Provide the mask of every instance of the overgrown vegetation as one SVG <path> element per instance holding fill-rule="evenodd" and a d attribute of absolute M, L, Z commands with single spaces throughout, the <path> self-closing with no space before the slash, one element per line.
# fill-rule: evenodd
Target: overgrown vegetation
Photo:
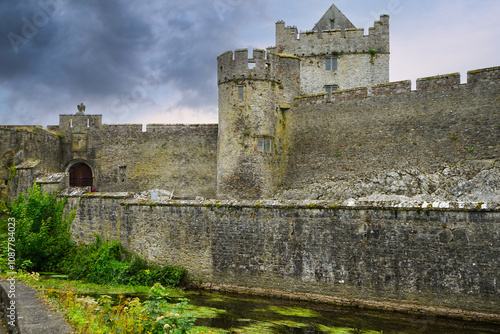
<path fill-rule="evenodd" d="M 101 284 L 119 284 L 142 285 L 150 286 L 156 283 L 160 283 L 166 286 L 177 286 L 181 284 L 186 277 L 187 273 L 185 269 L 178 267 L 166 265 L 162 267 L 150 264 L 145 260 L 129 252 L 122 247 L 119 241 L 105 242 L 96 237 L 96 241 L 90 245 L 76 248 L 73 254 L 65 260 L 61 268 L 63 272 L 68 274 L 70 279 L 82 280 L 87 282 Z"/>
<path fill-rule="evenodd" d="M 64 220 L 63 215 L 64 206 L 67 200 L 58 200 L 54 195 L 43 193 L 40 187 L 35 185 L 32 189 L 29 189 L 27 198 L 23 195 L 19 196 L 12 204 L 10 215 L 16 220 L 15 237 L 16 265 L 20 269 L 39 271 L 49 271 L 58 269 L 59 264 L 76 245 L 71 241 L 70 224 L 72 217 Z"/>
<path fill-rule="evenodd" d="M 1 249 L 4 254 L 0 263 L 0 270 L 7 271 L 7 234 L 7 217 L 13 217 L 16 223 L 15 234 L 15 244 L 16 268 L 28 271 L 49 272 L 56 272 L 67 275 L 71 278 L 99 284 L 123 284 L 151 286 L 157 282 L 165 286 L 178 286 L 185 280 L 187 273 L 185 269 L 173 266 L 161 266 L 150 264 L 145 260 L 123 248 L 119 241 L 102 241 L 97 235 L 95 242 L 86 246 L 78 246 L 71 239 L 70 225 L 74 216 L 74 212 L 68 217 L 64 217 L 64 206 L 67 199 L 59 199 L 55 195 L 42 192 L 41 188 L 36 185 L 28 191 L 28 196 L 21 195 L 10 205 L 4 202 L 0 206 L 0 212 L 3 216 L 0 226 L 0 235 L 2 239 L 2 245 Z"/>
<path fill-rule="evenodd" d="M 148 300 L 142 301 L 138 298 L 132 298 L 119 295 L 117 301 L 108 295 L 101 295 L 97 297 L 85 296 L 75 292 L 75 287 L 66 284 L 60 289 L 47 288 L 38 273 L 29 273 L 22 271 L 16 275 L 18 279 L 38 289 L 46 300 L 56 308 L 63 312 L 76 333 L 90 333 L 94 334 L 115 333 L 182 334 L 186 333 L 203 332 L 192 330 L 196 319 L 188 310 L 188 299 L 182 298 L 173 299 L 169 297 L 170 290 L 158 283 L 149 289 L 149 295 Z"/>

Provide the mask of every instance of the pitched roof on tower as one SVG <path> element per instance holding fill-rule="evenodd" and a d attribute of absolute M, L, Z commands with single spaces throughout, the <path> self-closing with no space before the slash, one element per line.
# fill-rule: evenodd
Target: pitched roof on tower
<path fill-rule="evenodd" d="M 338 29 L 344 30 L 347 29 L 356 28 L 344 14 L 333 4 L 332 5 L 320 20 L 316 24 L 313 29 L 314 31 L 318 31 Z"/>

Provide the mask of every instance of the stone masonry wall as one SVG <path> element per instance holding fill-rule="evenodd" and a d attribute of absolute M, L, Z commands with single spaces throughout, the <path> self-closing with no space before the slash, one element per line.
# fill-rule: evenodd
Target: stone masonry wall
<path fill-rule="evenodd" d="M 12 198 L 26 191 L 32 184 L 36 177 L 44 173 L 57 171 L 59 167 L 60 155 L 60 138 L 54 134 L 44 130 L 40 127 L 34 126 L 0 126 L 0 199 L 5 199 L 8 195 Z M 16 167 L 14 179 L 11 167 Z"/>
<path fill-rule="evenodd" d="M 500 82 L 498 78 L 499 68 L 469 72 L 468 84 L 460 85 L 459 74 L 419 79 L 416 91 L 410 91 L 410 81 L 373 86 L 373 96 L 360 97 L 355 89 L 332 94 L 332 104 L 316 97 L 296 99 L 296 106 L 286 113 L 289 146 L 286 154 L 288 164 L 284 171 L 282 190 L 276 197 L 287 199 L 328 199 L 341 200 L 366 196 L 378 192 L 388 194 L 412 196 L 420 194 L 431 195 L 449 200 L 466 200 L 459 197 L 473 192 L 473 183 L 479 182 L 473 178 L 478 174 L 485 187 L 477 192 L 498 202 L 499 197 L 498 160 L 500 156 L 500 129 L 497 124 L 500 111 Z"/>
<path fill-rule="evenodd" d="M 94 179 L 93 185 L 97 191 L 125 191 L 142 192 L 150 190 L 162 190 L 173 193 L 175 197 L 215 197 L 216 188 L 217 144 L 218 125 L 214 124 L 188 125 L 176 124 L 170 125 L 148 124 L 144 133 L 140 124 L 118 125 L 101 124 L 101 115 L 61 115 L 59 128 L 63 133 L 63 143 L 61 171 L 68 172 L 73 164 L 83 162 L 91 167 Z M 74 139 L 83 137 L 83 145 L 75 145 Z M 72 122 L 72 127 L 68 126 Z"/>
<path fill-rule="evenodd" d="M 340 30 L 327 30 L 320 32 L 316 31 L 298 32 L 297 27 L 287 27 L 284 21 L 280 21 L 276 23 L 276 50 L 280 53 L 291 54 L 299 57 L 314 54 L 327 54 L 333 51 L 338 53 L 363 52 L 367 52 L 371 49 L 375 50 L 380 53 L 390 53 L 389 34 L 389 16 L 383 14 L 378 21 L 375 22 L 373 27 L 369 29 L 369 35 L 364 35 L 364 29 L 348 29 L 344 31 Z"/>
<path fill-rule="evenodd" d="M 376 54 L 372 55 L 367 53 L 363 54 L 350 54 L 338 55 L 338 70 L 330 71 L 325 71 L 325 55 L 304 57 L 301 62 L 301 92 L 306 95 L 315 94 L 325 91 L 324 87 L 327 85 L 337 85 L 339 90 L 357 87 L 370 87 L 376 84 L 385 83 L 389 81 L 389 54 Z"/>
<path fill-rule="evenodd" d="M 261 50 L 253 50 L 253 59 L 248 59 L 248 50 L 236 50 L 234 60 L 232 52 L 227 52 L 218 57 L 219 112 L 217 174 L 217 198 L 228 199 L 246 199 L 269 198 L 276 190 L 276 185 L 282 183 L 279 179 L 281 164 L 283 118 L 281 107 L 290 108 L 292 100 L 299 94 L 299 58 L 282 56 Z M 271 141 L 269 150 L 263 153 L 257 149 L 257 141 L 264 138 Z M 248 68 L 251 63 L 255 64 L 254 68 Z M 240 88 L 243 96 L 237 95 Z"/>
<path fill-rule="evenodd" d="M 500 290 L 498 283 L 500 248 L 500 228 L 498 207 L 487 207 L 481 204 L 464 205 L 423 203 L 406 208 L 359 202 L 337 205 L 333 203 L 222 202 L 192 202 L 146 203 L 103 194 L 99 196 L 70 198 L 69 206 L 78 208 L 72 228 L 74 239 L 88 242 L 93 239 L 92 233 L 97 233 L 106 238 L 122 240 L 123 245 L 149 260 L 162 264 L 167 263 L 186 267 L 193 279 L 200 278 L 205 282 L 246 287 L 278 289 L 282 291 L 312 293 L 338 297 L 347 300 L 392 301 L 426 306 L 443 307 L 499 314 Z"/>
<path fill-rule="evenodd" d="M 98 145 L 95 162 L 97 173 L 100 177 L 97 186 L 98 191 L 130 191 L 137 192 L 154 189 L 174 191 L 174 196 L 191 197 L 201 196 L 210 198 L 215 197 L 217 168 L 217 125 L 153 125 L 147 125 L 146 132 L 139 131 L 127 132 L 124 126 L 103 125 L 97 135 L 96 141 Z"/>

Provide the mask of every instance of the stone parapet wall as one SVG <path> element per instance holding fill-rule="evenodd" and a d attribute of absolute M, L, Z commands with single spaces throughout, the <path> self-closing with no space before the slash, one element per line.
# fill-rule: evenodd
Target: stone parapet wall
<path fill-rule="evenodd" d="M 458 88 L 460 84 L 460 73 L 451 73 L 453 74 L 440 75 L 436 76 L 417 79 L 416 86 L 417 90 L 425 91 L 432 90 L 436 90 L 441 88 L 445 89 L 449 89 Z"/>
<path fill-rule="evenodd" d="M 139 192 L 156 189 L 173 191 L 175 196 L 196 197 L 196 196 L 213 197 L 216 190 L 217 142 L 218 128 L 217 124 L 186 125 L 180 124 L 148 124 L 144 132 L 141 124 L 108 125 L 104 124 L 93 125 L 82 116 L 75 117 L 83 119 L 70 121 L 76 123 L 73 128 L 60 126 L 65 129 L 63 141 L 62 171 L 68 171 L 73 164 L 83 162 L 92 168 L 94 175 L 94 188 L 100 191 L 121 191 L 125 190 Z M 84 149 L 75 150 L 74 143 L 75 135 L 84 136 Z M 61 123 L 68 123 L 64 114 Z M 89 115 L 91 119 L 97 115 Z"/>
<path fill-rule="evenodd" d="M 409 93 L 411 90 L 411 80 L 405 80 L 407 81 L 403 81 L 395 82 L 385 83 L 373 86 L 371 90 L 373 96 L 378 96 L 389 95 Z"/>
<path fill-rule="evenodd" d="M 290 293 L 313 293 L 348 300 L 352 299 L 379 302 L 399 302 L 408 304 L 465 310 L 499 315 L 500 289 L 496 282 L 499 269 L 500 241 L 499 204 L 471 203 L 382 203 L 349 201 L 344 203 L 324 202 L 251 202 L 233 201 L 217 202 L 199 201 L 163 202 L 139 201 L 103 195 L 91 197 L 71 197 L 69 206 L 78 209 L 72 227 L 75 240 L 91 241 L 93 232 L 107 238 L 121 240 L 124 246 L 151 261 L 162 264 L 167 263 L 187 267 L 192 278 L 198 278 L 208 283 L 256 288 L 276 289 Z"/>
<path fill-rule="evenodd" d="M 350 90 L 332 93 L 332 103 L 318 96 L 296 98 L 293 107 L 285 113 L 288 145 L 284 150 L 287 164 L 282 173 L 280 190 L 273 198 L 292 199 L 320 199 L 343 200 L 351 197 L 358 198 L 376 193 L 408 196 L 427 195 L 449 200 L 467 200 L 459 197 L 474 192 L 472 185 L 484 176 L 482 193 L 499 198 L 498 166 L 495 162 L 500 158 L 500 131 L 498 124 L 500 84 L 495 75 L 500 68 L 477 72 L 484 78 L 465 84 L 457 84 L 461 79 L 456 75 L 425 79 L 425 89 L 410 91 L 410 83 L 406 81 L 373 87 L 372 96 L 367 96 L 363 90 Z M 393 174 L 387 182 L 383 180 L 389 173 Z M 450 174 L 448 168 L 454 169 L 454 173 Z"/>

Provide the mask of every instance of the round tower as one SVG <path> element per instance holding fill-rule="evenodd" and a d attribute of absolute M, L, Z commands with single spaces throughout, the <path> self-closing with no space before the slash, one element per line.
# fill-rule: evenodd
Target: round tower
<path fill-rule="evenodd" d="M 248 59 L 248 49 L 234 51 L 229 51 L 218 57 L 219 115 L 217 197 L 223 199 L 249 199 L 270 198 L 280 180 L 279 173 L 280 156 L 282 149 L 281 125 L 284 121 L 281 106 L 289 105 L 294 97 L 299 96 L 300 62 L 298 58 L 279 55 L 263 50 L 254 50 L 252 58 Z"/>

